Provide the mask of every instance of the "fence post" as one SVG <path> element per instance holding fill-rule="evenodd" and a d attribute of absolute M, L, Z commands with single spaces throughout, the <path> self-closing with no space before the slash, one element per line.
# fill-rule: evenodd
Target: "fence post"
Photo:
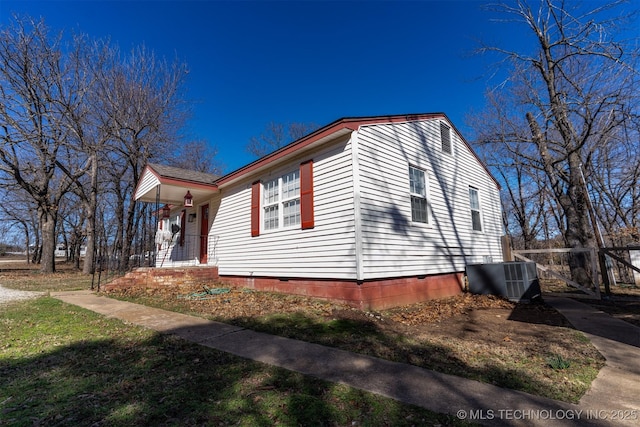
<path fill-rule="evenodd" d="M 598 252 L 598 256 L 601 274 L 605 290 L 605 294 L 608 298 L 611 295 L 609 275 L 609 271 L 606 262 L 605 253 L 603 249 L 599 248 Z"/>
<path fill-rule="evenodd" d="M 514 258 L 512 252 L 511 243 L 510 239 L 508 235 L 505 235 L 501 236 L 501 243 L 502 249 L 503 261 L 507 262 L 514 261 Z"/>

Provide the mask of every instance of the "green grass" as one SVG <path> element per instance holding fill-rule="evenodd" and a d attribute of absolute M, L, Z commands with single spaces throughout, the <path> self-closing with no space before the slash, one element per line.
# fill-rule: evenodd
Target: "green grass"
<path fill-rule="evenodd" d="M 245 291 L 255 306 L 271 305 L 277 309 L 257 314 L 248 306 L 245 314 L 229 314 L 231 308 L 244 307 L 242 303 L 222 304 L 221 310 L 212 311 L 206 301 L 196 302 L 170 296 L 147 293 L 109 295 L 134 302 L 204 317 L 259 331 L 329 346 L 413 365 L 567 402 L 579 402 L 605 362 L 581 332 L 561 327 L 555 327 L 548 330 L 543 339 L 528 342 L 525 349 L 517 342 L 505 345 L 490 345 L 481 334 L 469 334 L 457 339 L 449 335 L 439 337 L 416 333 L 410 329 L 381 328 L 376 319 L 360 316 L 327 315 L 326 304 L 317 304 L 291 296 Z M 15 289 L 42 291 L 88 289 L 91 284 L 91 277 L 67 270 L 50 275 L 44 275 L 18 265 L 19 271 L 8 269 L 0 272 L 0 283 Z M 561 354 L 572 363 L 565 369 L 553 369 L 547 360 L 551 354 Z"/>
<path fill-rule="evenodd" d="M 267 426 L 328 425 L 388 426 L 431 425 L 463 425 L 457 420 L 342 385 L 330 383 L 244 359 L 107 318 L 47 297 L 0 306 L 0 425 L 23 426 L 43 425 L 106 426 L 148 425 L 152 426 L 213 425 Z"/>
<path fill-rule="evenodd" d="M 338 348 L 402 363 L 406 363 L 503 387 L 576 404 L 589 388 L 604 363 L 604 359 L 582 333 L 568 328 L 556 327 L 549 329 L 549 335 L 525 351 L 517 344 L 506 346 L 492 346 L 483 341 L 483 337 L 470 335 L 463 339 L 451 337 L 440 338 L 423 335 L 419 339 L 408 330 L 400 332 L 389 329 L 384 330 L 374 321 L 327 316 L 307 308 L 301 311 L 267 314 L 259 316 L 228 317 L 226 312 L 211 312 L 206 304 L 191 304 L 183 299 L 151 294 L 139 293 L 134 296 L 117 294 L 109 296 L 141 304 L 203 317 L 244 327 L 248 329 Z M 560 350 L 573 360 L 569 368 L 558 370 L 549 365 L 548 356 Z M 287 297 L 274 294 L 273 298 L 279 301 Z"/>
<path fill-rule="evenodd" d="M 477 343 L 457 340 L 435 340 L 428 337 L 419 339 L 407 334 L 382 331 L 372 322 L 365 322 L 347 319 L 329 319 L 301 313 L 289 313 L 253 318 L 232 319 L 231 323 L 254 330 L 334 347 L 402 363 L 406 363 L 499 386 L 568 402 L 577 403 L 587 390 L 604 364 L 604 360 L 580 332 L 570 330 L 559 336 L 563 346 L 573 349 L 576 361 L 568 366 L 561 364 L 562 369 L 557 369 L 556 365 L 550 366 L 548 355 L 541 346 L 539 354 L 524 353 L 515 345 L 511 351 L 486 346 L 480 351 L 475 351 Z"/>

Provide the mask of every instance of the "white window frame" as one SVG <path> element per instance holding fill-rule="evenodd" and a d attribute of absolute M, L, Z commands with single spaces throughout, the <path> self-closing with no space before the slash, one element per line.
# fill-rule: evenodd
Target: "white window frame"
<path fill-rule="evenodd" d="M 427 171 L 424 169 L 410 164 L 408 168 L 409 187 L 410 201 L 411 221 L 413 224 L 426 225 L 430 225 L 429 204 L 429 197 Z M 425 221 L 417 220 L 414 217 L 414 200 L 419 198 L 424 200 L 424 207 Z M 414 191 L 416 190 L 412 183 L 413 170 L 421 172 L 423 189 L 422 193 Z"/>
<path fill-rule="evenodd" d="M 263 231 L 272 231 L 300 227 L 301 223 L 300 196 L 300 170 L 296 169 L 283 174 L 274 179 L 262 182 L 261 217 L 261 227 Z"/>
<path fill-rule="evenodd" d="M 469 185 L 469 203 L 471 224 L 471 228 L 473 232 L 483 232 L 484 228 L 482 218 L 482 206 L 480 194 L 480 190 L 477 188 Z M 475 227 L 474 217 L 474 213 L 478 213 L 477 214 L 479 229 Z M 475 207 L 474 205 L 473 195 L 474 191 L 477 204 Z"/>

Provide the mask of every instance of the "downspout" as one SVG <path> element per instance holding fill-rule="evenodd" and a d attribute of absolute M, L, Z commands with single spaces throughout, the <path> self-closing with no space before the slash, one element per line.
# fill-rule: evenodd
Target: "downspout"
<path fill-rule="evenodd" d="M 354 217 L 355 258 L 356 279 L 360 284 L 364 279 L 363 250 L 363 236 L 361 216 L 360 191 L 360 184 L 358 142 L 358 131 L 353 131 L 351 135 L 351 149 L 352 163 L 353 185 Z"/>

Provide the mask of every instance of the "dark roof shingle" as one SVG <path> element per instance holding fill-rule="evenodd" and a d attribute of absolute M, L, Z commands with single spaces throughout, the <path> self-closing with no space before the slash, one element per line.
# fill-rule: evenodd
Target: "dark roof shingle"
<path fill-rule="evenodd" d="M 171 166 L 149 163 L 148 167 L 164 178 L 171 178 L 183 181 L 188 181 L 206 184 L 213 184 L 220 177 L 217 175 L 191 170 Z"/>

